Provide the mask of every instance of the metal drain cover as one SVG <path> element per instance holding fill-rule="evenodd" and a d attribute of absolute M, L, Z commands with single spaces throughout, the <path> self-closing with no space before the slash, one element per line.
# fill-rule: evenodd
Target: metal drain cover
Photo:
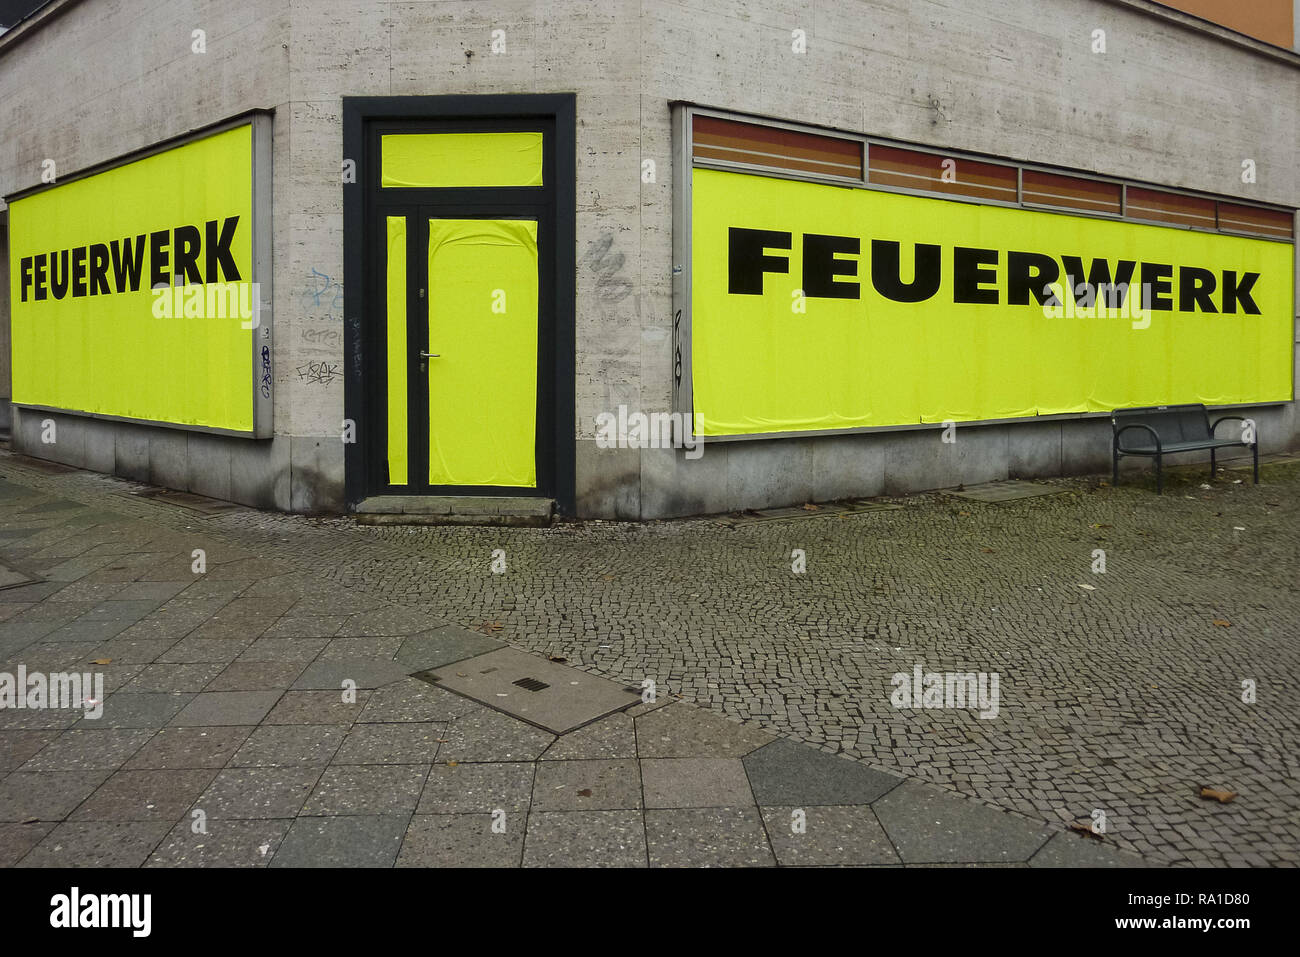
<path fill-rule="evenodd" d="M 502 648 L 480 656 L 433 669 L 417 676 L 556 734 L 561 734 L 640 701 L 639 693 L 629 691 L 619 684 L 512 648 Z"/>

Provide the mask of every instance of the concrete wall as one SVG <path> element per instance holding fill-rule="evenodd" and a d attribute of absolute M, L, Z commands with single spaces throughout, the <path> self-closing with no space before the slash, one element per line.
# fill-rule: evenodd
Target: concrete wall
<path fill-rule="evenodd" d="M 668 103 L 676 100 L 1299 207 L 1300 71 L 1296 65 L 1174 25 L 1133 6 L 1091 0 L 735 0 L 393 0 L 86 0 L 0 56 L 0 194 L 34 184 L 46 155 L 72 171 L 254 107 L 275 108 L 275 440 L 261 443 L 59 417 L 62 450 L 41 448 L 33 415 L 22 415 L 17 446 L 36 454 L 269 507 L 304 511 L 341 507 L 343 382 L 296 374 L 309 361 L 342 364 L 342 95 L 577 92 L 577 355 L 578 503 L 585 516 L 643 518 L 910 490 L 1002 478 L 1107 469 L 1109 426 L 1096 420 L 965 427 L 955 445 L 942 444 L 936 430 L 711 444 L 698 461 L 670 451 L 597 450 L 594 416 L 622 405 L 649 412 L 671 408 L 672 145 Z M 1257 413 L 1265 450 L 1295 445 L 1300 424 L 1292 405 Z M 205 59 L 188 52 L 194 27 L 209 31 Z M 1243 158 L 1257 161 L 1258 183 L 1239 181 Z M 1106 30 L 1107 54 L 1090 52 L 1094 29 Z M 492 30 L 505 30 L 506 53 L 490 52 Z M 794 29 L 807 32 L 807 53 L 791 52 Z M 641 182 L 641 160 L 656 161 L 655 182 Z"/>

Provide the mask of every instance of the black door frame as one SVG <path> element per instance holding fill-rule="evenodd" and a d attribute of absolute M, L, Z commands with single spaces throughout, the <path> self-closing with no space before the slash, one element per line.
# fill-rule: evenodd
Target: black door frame
<path fill-rule="evenodd" d="M 349 510 L 370 496 L 394 494 L 535 495 L 554 499 L 561 514 L 575 514 L 575 331 L 576 215 L 575 94 L 532 95 L 470 95 L 343 98 L 344 160 L 355 162 L 355 182 L 344 182 L 345 417 L 355 424 L 355 441 L 345 444 L 345 491 Z M 390 486 L 377 467 L 386 444 L 386 353 L 384 349 L 383 248 L 376 230 L 386 214 L 408 214 L 418 218 L 435 207 L 433 218 L 534 218 L 530 208 L 539 212 L 539 255 L 537 488 L 427 486 L 427 480 L 398 489 Z M 542 129 L 546 133 L 542 187 L 379 190 L 378 134 L 398 128 L 403 132 L 474 130 Z M 416 255 L 416 236 L 408 236 L 408 317 L 417 315 L 423 256 Z M 428 346 L 408 338 L 407 349 L 428 351 Z M 412 398 L 416 377 L 408 376 Z M 416 471 L 427 458 L 409 464 Z"/>

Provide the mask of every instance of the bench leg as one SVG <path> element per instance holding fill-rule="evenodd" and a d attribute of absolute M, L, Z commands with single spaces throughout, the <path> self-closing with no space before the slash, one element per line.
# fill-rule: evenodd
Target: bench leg
<path fill-rule="evenodd" d="M 1113 446 L 1112 455 L 1112 487 L 1118 486 L 1118 464 L 1119 454 L 1117 448 Z"/>
<path fill-rule="evenodd" d="M 1259 485 L 1258 464 L 1258 444 L 1256 443 L 1252 446 L 1253 456 L 1253 472 L 1254 484 Z"/>
<path fill-rule="evenodd" d="M 1157 485 L 1157 494 L 1163 494 L 1162 473 L 1162 456 L 1158 454 L 1155 456 Z"/>
<path fill-rule="evenodd" d="M 1211 474 L 1210 478 L 1212 484 L 1217 473 L 1216 464 L 1216 450 L 1213 448 L 1210 449 Z"/>

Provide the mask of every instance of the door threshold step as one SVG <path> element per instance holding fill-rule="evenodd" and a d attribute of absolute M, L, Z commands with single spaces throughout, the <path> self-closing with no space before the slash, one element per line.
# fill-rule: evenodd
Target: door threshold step
<path fill-rule="evenodd" d="M 360 502 L 355 509 L 356 522 L 365 525 L 471 525 L 527 527 L 547 527 L 552 523 L 555 501 L 548 498 L 520 496 L 403 496 L 391 495 L 370 497 Z"/>

